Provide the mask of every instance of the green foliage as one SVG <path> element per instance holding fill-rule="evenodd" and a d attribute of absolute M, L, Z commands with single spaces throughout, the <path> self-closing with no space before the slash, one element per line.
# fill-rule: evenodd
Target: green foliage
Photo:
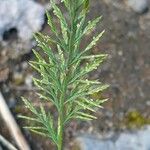
<path fill-rule="evenodd" d="M 49 137 L 57 146 L 58 150 L 62 150 L 62 143 L 64 127 L 70 120 L 75 118 L 85 120 L 89 120 L 96 119 L 93 113 L 96 107 L 101 108 L 103 103 L 108 99 L 92 99 L 91 95 L 98 92 L 101 92 L 106 89 L 109 85 L 104 85 L 100 82 L 96 80 L 95 81 L 91 81 L 87 79 L 87 74 L 94 70 L 105 60 L 107 56 L 106 54 L 92 55 L 88 55 L 91 49 L 95 46 L 97 42 L 103 35 L 104 31 L 93 37 L 92 41 L 81 51 L 80 45 L 86 35 L 91 33 L 95 28 L 101 17 L 99 17 L 94 20 L 87 22 L 85 21 L 89 8 L 89 0 L 62 0 L 68 12 L 68 16 L 66 19 L 58 6 L 55 4 L 54 0 L 51 0 L 51 6 L 52 6 L 54 15 L 56 16 L 60 24 L 61 33 L 54 23 L 52 16 L 47 12 L 48 24 L 54 36 L 50 37 L 41 33 L 36 33 L 35 38 L 38 44 L 41 49 L 46 55 L 47 59 L 43 58 L 37 50 L 33 50 L 36 57 L 35 61 L 30 62 L 30 64 L 33 68 L 39 72 L 41 78 L 34 78 L 33 80 L 35 85 L 39 88 L 40 92 L 38 94 L 40 98 L 46 101 L 53 103 L 56 108 L 58 112 L 58 125 L 55 129 L 52 113 L 46 111 L 42 105 L 40 108 L 35 108 L 31 102 L 23 98 L 23 100 L 27 108 L 34 114 L 34 119 L 26 116 L 22 116 L 21 118 L 36 122 L 40 125 L 35 127 L 25 127 L 36 133 Z M 57 51 L 52 50 L 51 47 L 55 45 L 57 47 Z"/>

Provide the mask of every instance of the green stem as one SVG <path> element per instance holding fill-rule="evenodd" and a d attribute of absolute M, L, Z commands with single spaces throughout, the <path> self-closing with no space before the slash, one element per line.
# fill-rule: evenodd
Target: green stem
<path fill-rule="evenodd" d="M 58 140 L 58 150 L 63 150 L 63 143 L 64 131 L 64 127 L 65 113 L 64 106 L 65 108 L 64 103 L 66 94 L 67 86 L 67 80 L 68 68 L 69 70 L 68 66 L 72 56 L 73 47 L 72 49 L 73 38 L 73 34 L 74 20 L 74 0 L 72 4 L 72 2 L 70 2 L 70 10 L 72 10 L 71 6 L 72 7 L 71 3 L 72 5 L 73 3 L 73 11 L 70 11 L 71 23 L 71 29 L 70 33 L 68 46 L 69 54 L 66 66 L 67 67 L 67 71 L 66 75 L 64 79 L 64 81 L 62 85 L 65 85 L 63 86 L 63 90 L 60 100 L 60 108 L 61 108 L 59 112 L 58 123 L 58 136 L 57 134 Z"/>
<path fill-rule="evenodd" d="M 64 121 L 63 114 L 64 116 L 63 111 L 62 109 L 60 113 L 59 112 L 58 125 L 58 150 L 63 150 L 63 139 L 64 127 L 63 123 Z"/>
<path fill-rule="evenodd" d="M 63 91 L 60 98 L 60 109 L 58 119 L 58 131 L 57 135 L 58 139 L 58 145 L 57 143 L 58 149 L 59 150 L 63 150 L 63 144 L 64 130 L 64 124 L 65 114 L 64 107 L 64 103 L 66 92 L 66 88 L 67 88 L 65 83 L 66 81 L 64 78 L 64 85 L 63 83 L 64 87 L 63 85 Z"/>

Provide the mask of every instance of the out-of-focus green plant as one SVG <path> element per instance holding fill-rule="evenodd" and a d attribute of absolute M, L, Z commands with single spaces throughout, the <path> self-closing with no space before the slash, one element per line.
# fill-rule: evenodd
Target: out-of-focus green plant
<path fill-rule="evenodd" d="M 92 55 L 88 55 L 91 49 L 95 46 L 97 41 L 102 37 L 104 31 L 93 37 L 92 41 L 83 49 L 81 51 L 80 45 L 86 35 L 92 32 L 95 28 L 101 17 L 95 19 L 88 22 L 86 20 L 86 16 L 88 12 L 89 8 L 89 0 L 62 0 L 62 4 L 63 3 L 68 13 L 67 18 L 63 15 L 61 10 L 56 4 L 53 0 L 51 0 L 51 6 L 52 6 L 54 15 L 58 18 L 60 24 L 60 28 L 56 27 L 53 20 L 52 16 L 47 12 L 48 24 L 54 36 L 43 35 L 42 33 L 36 33 L 35 38 L 38 44 L 37 46 L 46 54 L 47 58 L 43 58 L 37 51 L 33 50 L 34 53 L 37 59 L 31 62 L 30 63 L 33 68 L 39 72 L 41 78 L 34 78 L 33 80 L 35 84 L 40 90 L 38 94 L 40 98 L 46 101 L 53 103 L 56 108 L 58 112 L 58 117 L 57 126 L 53 124 L 55 120 L 50 112 L 46 111 L 44 107 L 36 108 L 28 99 L 22 98 L 27 108 L 29 108 L 34 115 L 34 118 L 22 116 L 22 118 L 36 122 L 40 125 L 38 126 L 31 126 L 27 128 L 36 133 L 49 137 L 57 146 L 58 150 L 63 150 L 63 144 L 64 130 L 65 126 L 71 119 L 75 118 L 85 120 L 91 120 L 97 118 L 89 112 L 95 112 L 96 106 L 101 108 L 101 104 L 105 102 L 108 99 L 92 99 L 91 97 L 92 93 L 101 92 L 106 89 L 109 85 L 104 85 L 100 82 L 96 80 L 92 81 L 87 79 L 87 74 L 94 70 L 105 60 L 107 56 L 106 54 Z M 57 51 L 54 51 L 50 48 L 55 45 L 57 47 Z"/>
<path fill-rule="evenodd" d="M 150 124 L 150 118 L 144 117 L 141 113 L 136 110 L 128 112 L 124 119 L 123 120 L 123 124 L 127 126 L 127 128 L 134 129 L 135 128 L 139 128 L 145 125 L 146 125 Z"/>

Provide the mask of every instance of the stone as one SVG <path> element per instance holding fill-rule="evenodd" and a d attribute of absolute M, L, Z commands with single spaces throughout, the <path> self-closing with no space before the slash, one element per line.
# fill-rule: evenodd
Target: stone
<path fill-rule="evenodd" d="M 32 48 L 35 44 L 35 41 L 32 40 L 33 34 L 35 32 L 37 32 L 41 30 L 45 20 L 45 7 L 38 3 L 33 0 L 0 0 L 0 56 L 2 55 L 1 53 L 5 52 L 6 54 L 6 61 L 9 59 L 17 59 L 18 57 L 30 52 Z"/>
<path fill-rule="evenodd" d="M 108 140 L 106 141 L 100 140 L 93 137 L 83 136 L 84 137 L 80 137 L 76 139 L 76 143 L 79 149 L 80 150 L 115 150 L 115 148 L 113 142 Z"/>
<path fill-rule="evenodd" d="M 3 36 L 5 32 L 9 32 L 8 31 L 13 29 L 17 30 L 18 36 L 20 39 L 24 40 L 28 40 L 32 38 L 33 31 L 34 32 L 36 32 L 40 30 L 44 22 L 44 18 L 45 10 L 43 6 L 37 3 L 32 0 L 0 0 L 0 40 L 3 40 Z"/>
<path fill-rule="evenodd" d="M 148 9 L 148 0 L 127 0 L 128 7 L 129 5 L 135 12 L 139 13 L 143 13 L 147 11 Z"/>
<path fill-rule="evenodd" d="M 125 134 L 121 134 L 115 144 L 116 148 L 116 150 L 121 150 L 119 149 L 126 150 L 142 150 L 142 145 L 140 145 L 140 141 L 138 139 L 137 135 L 133 134 L 123 133 Z"/>
<path fill-rule="evenodd" d="M 150 141 L 149 143 L 150 135 L 150 126 L 148 126 L 138 131 L 132 132 L 124 132 L 119 134 L 115 133 L 111 136 L 107 138 L 100 138 L 92 136 L 86 135 L 77 137 L 74 145 L 73 150 L 75 149 L 82 150 L 115 150 L 150 150 Z"/>
<path fill-rule="evenodd" d="M 25 79 L 25 82 L 26 86 L 31 88 L 32 87 L 32 83 L 33 75 L 29 74 L 28 74 Z"/>
<path fill-rule="evenodd" d="M 149 143 L 150 135 L 150 126 L 148 126 L 147 129 L 139 131 L 137 134 L 138 138 L 139 136 L 139 141 L 141 141 L 142 146 L 143 144 L 143 149 L 146 150 L 150 150 L 150 141 Z"/>
<path fill-rule="evenodd" d="M 16 72 L 15 72 L 13 76 L 13 82 L 15 85 L 19 85 L 23 84 L 24 80 L 24 77 L 22 73 Z"/>
<path fill-rule="evenodd" d="M 0 144 L 0 150 L 3 150 L 1 146 Z"/>

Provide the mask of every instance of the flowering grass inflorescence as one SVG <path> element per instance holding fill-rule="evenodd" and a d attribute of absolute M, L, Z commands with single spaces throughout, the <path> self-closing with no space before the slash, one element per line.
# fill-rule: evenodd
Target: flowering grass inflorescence
<path fill-rule="evenodd" d="M 54 125 L 54 119 L 52 114 L 46 111 L 42 104 L 41 104 L 40 108 L 36 108 L 28 99 L 22 98 L 27 108 L 34 114 L 33 118 L 25 116 L 22 116 L 22 118 L 35 122 L 40 126 L 31 126 L 25 127 L 32 131 L 45 136 L 49 137 L 56 145 L 59 150 L 63 150 L 63 136 L 65 125 L 72 119 L 77 118 L 75 119 L 89 120 L 96 119 L 92 112 L 96 112 L 95 107 L 101 107 L 101 104 L 105 102 L 108 99 L 92 99 L 91 95 L 98 92 L 101 92 L 106 89 L 109 85 L 104 85 L 100 82 L 96 80 L 91 80 L 93 81 L 87 79 L 87 74 L 94 70 L 106 59 L 107 55 L 105 54 L 93 55 L 89 55 L 90 50 L 95 46 L 97 42 L 103 35 L 104 31 L 93 37 L 92 41 L 83 49 L 81 51 L 81 43 L 86 35 L 92 32 L 95 28 L 101 17 L 95 19 L 88 22 L 87 23 L 86 18 L 89 8 L 89 0 L 62 0 L 62 4 L 63 3 L 68 13 L 66 18 L 63 14 L 60 8 L 56 4 L 53 0 L 51 0 L 51 6 L 52 6 L 54 15 L 57 17 L 60 25 L 60 29 L 56 26 L 51 15 L 47 11 L 48 24 L 50 27 L 53 36 L 45 35 L 41 33 L 36 33 L 35 38 L 37 42 L 37 46 L 46 54 L 47 58 L 43 57 L 40 53 L 34 50 L 33 51 L 36 57 L 36 61 L 31 61 L 30 64 L 33 68 L 39 72 L 41 78 L 34 78 L 33 80 L 35 85 L 39 88 L 40 92 L 36 94 L 38 94 L 41 100 L 44 100 L 53 103 L 57 110 L 58 111 L 57 126 Z M 57 51 L 52 50 L 52 46 L 56 46 Z"/>

